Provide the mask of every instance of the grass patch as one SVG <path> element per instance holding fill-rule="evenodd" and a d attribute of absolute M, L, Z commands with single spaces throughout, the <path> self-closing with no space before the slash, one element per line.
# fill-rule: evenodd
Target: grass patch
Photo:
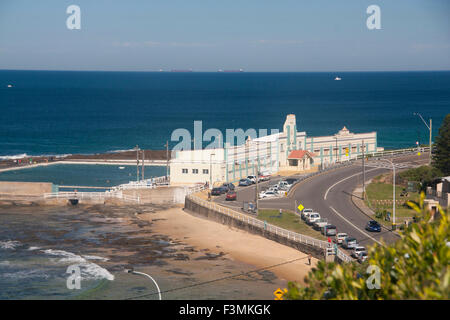
<path fill-rule="evenodd" d="M 300 217 L 292 212 L 287 211 L 283 210 L 281 218 L 279 216 L 279 210 L 266 210 L 262 209 L 258 211 L 258 219 L 264 221 L 268 223 L 285 229 L 322 240 L 326 240 L 326 237 L 321 234 L 320 232 L 316 231 L 311 227 L 306 224 Z"/>
<path fill-rule="evenodd" d="M 392 203 L 380 203 L 376 200 L 393 200 L 393 185 L 388 183 L 372 182 L 366 188 L 366 192 L 367 198 L 365 202 L 374 212 L 386 210 L 391 212 L 391 220 L 392 218 Z M 396 185 L 396 200 L 401 200 L 401 203 L 396 203 L 396 221 L 397 223 L 401 222 L 407 218 L 413 217 L 416 213 L 413 209 L 410 208 L 405 205 L 406 201 L 418 201 L 420 197 L 418 192 L 408 192 L 408 196 L 400 196 L 404 188 L 405 187 Z M 385 219 L 378 219 L 374 218 L 385 225 L 389 225 L 392 223 L 383 220 Z"/>

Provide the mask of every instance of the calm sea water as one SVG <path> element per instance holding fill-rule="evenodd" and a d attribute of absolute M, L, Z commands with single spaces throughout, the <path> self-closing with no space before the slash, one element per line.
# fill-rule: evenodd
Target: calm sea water
<path fill-rule="evenodd" d="M 40 182 L 50 182 L 62 186 L 79 186 L 102 187 L 110 187 L 136 180 L 136 166 L 120 166 L 124 168 L 120 170 L 118 165 L 94 165 L 72 164 L 55 164 L 53 165 L 45 166 L 8 171 L 4 172 L 0 172 L 0 181 L 17 181 Z M 160 166 L 145 166 L 145 178 L 149 178 L 163 176 L 166 174 L 166 167 Z M 81 189 L 78 191 L 104 191 L 94 189 L 90 190 Z M 62 191 L 66 190 L 63 187 Z"/>
<path fill-rule="evenodd" d="M 223 130 L 230 128 L 281 129 L 287 113 L 296 113 L 298 128 L 313 136 L 333 134 L 345 125 L 353 132 L 378 131 L 379 146 L 393 148 L 413 146 L 418 139 L 422 144 L 428 141 L 427 129 L 418 117 L 412 115 L 417 110 L 426 118 L 432 117 L 435 135 L 444 117 L 450 110 L 450 72 L 394 72 L 314 73 L 167 73 L 0 71 L 0 156 L 26 154 L 30 155 L 53 154 L 93 153 L 129 149 L 137 144 L 143 148 L 163 149 L 173 130 L 179 128 L 186 128 L 193 132 L 193 120 L 203 120 L 203 129 L 216 128 Z M 340 76 L 343 81 L 332 81 L 336 76 Z"/>

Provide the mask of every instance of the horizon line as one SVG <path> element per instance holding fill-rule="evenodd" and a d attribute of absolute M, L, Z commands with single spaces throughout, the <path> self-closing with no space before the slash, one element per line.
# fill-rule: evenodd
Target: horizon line
<path fill-rule="evenodd" d="M 240 71 L 232 69 L 226 69 L 223 71 L 216 70 L 212 71 L 203 70 L 183 69 L 155 70 L 101 70 L 97 69 L 87 70 L 63 69 L 4 69 L 0 68 L 0 71 L 30 71 L 53 72 L 113 72 L 136 73 L 223 73 L 227 74 L 232 73 L 297 73 L 343 73 L 374 72 L 372 73 L 381 72 L 449 72 L 450 69 L 439 70 L 435 69 L 402 70 L 337 70 L 315 71 L 266 71 L 262 70 L 256 71 L 246 71 L 243 69 Z"/>

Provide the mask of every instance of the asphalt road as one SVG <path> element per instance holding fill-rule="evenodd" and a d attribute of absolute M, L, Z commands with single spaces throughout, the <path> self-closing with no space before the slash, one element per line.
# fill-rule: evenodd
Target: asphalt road
<path fill-rule="evenodd" d="M 345 232 L 356 238 L 359 244 L 366 245 L 375 242 L 380 243 L 381 239 L 388 243 L 399 239 L 398 235 L 384 227 L 380 233 L 369 232 L 365 230 L 365 224 L 372 219 L 358 209 L 351 200 L 351 195 L 355 188 L 362 184 L 362 168 L 360 163 L 354 165 L 323 173 L 306 180 L 293 187 L 288 196 L 274 199 L 259 199 L 259 208 L 287 209 L 292 210 L 300 203 L 306 208 L 311 208 L 320 213 L 321 217 L 328 219 L 328 222 L 336 226 L 338 232 Z M 225 201 L 225 196 L 216 197 L 215 201 L 227 206 L 238 208 L 242 208 L 242 201 L 255 201 L 255 185 L 237 188 L 237 201 Z M 420 156 L 412 155 L 390 158 L 395 164 L 407 168 L 426 164 L 428 159 L 427 154 Z M 382 173 L 390 171 L 390 164 L 380 161 L 372 160 L 366 163 L 366 181 Z M 277 182 L 282 178 L 276 177 L 269 182 L 259 183 L 260 190 L 269 185 Z M 385 168 L 375 168 L 371 165 L 385 165 Z"/>

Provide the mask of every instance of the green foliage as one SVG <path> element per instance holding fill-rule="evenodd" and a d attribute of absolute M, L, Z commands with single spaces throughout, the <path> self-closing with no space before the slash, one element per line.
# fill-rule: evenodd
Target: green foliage
<path fill-rule="evenodd" d="M 423 218 L 406 229 L 402 234 L 401 239 L 392 245 L 375 245 L 369 248 L 369 258 L 367 262 L 361 265 L 354 263 L 345 264 L 327 263 L 321 260 L 305 279 L 305 286 L 294 282 L 289 283 L 287 295 L 287 299 L 450 299 L 450 276 L 449 213 L 440 209 L 440 219 L 430 222 L 431 216 L 425 212 L 423 204 L 424 194 L 418 203 L 411 203 L 413 209 L 419 211 Z M 380 289 L 369 289 L 365 282 L 370 274 L 366 274 L 367 265 L 375 265 L 380 269 L 381 275 Z"/>
<path fill-rule="evenodd" d="M 399 177 L 401 181 L 405 182 L 409 181 L 420 182 L 423 190 L 428 185 L 435 179 L 442 176 L 442 172 L 438 169 L 434 167 L 426 166 L 420 166 L 420 167 L 409 169 L 399 173 L 397 176 Z"/>
<path fill-rule="evenodd" d="M 435 139 L 433 155 L 433 166 L 438 169 L 442 172 L 444 176 L 450 175 L 450 114 L 447 114 L 443 121 L 443 122 L 439 130 L 439 134 Z"/>

